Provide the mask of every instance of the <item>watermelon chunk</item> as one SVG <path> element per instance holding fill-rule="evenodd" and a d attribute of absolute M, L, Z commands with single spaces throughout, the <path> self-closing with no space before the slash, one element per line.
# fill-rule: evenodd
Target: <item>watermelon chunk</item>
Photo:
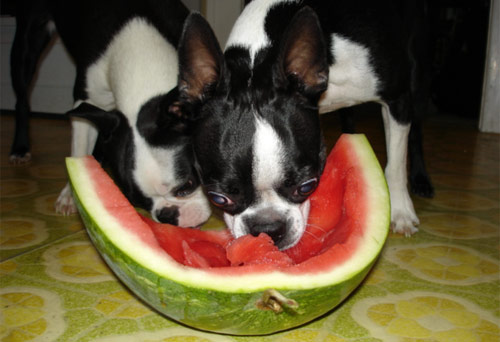
<path fill-rule="evenodd" d="M 290 266 L 294 264 L 293 260 L 284 253 L 280 251 L 274 244 L 270 236 L 264 233 L 260 233 L 257 237 L 250 235 L 245 235 L 228 244 L 227 251 L 227 257 L 233 267 L 238 266 L 260 264 L 271 264 L 280 267 Z"/>
<path fill-rule="evenodd" d="M 231 265 L 226 256 L 225 246 L 233 239 L 228 230 L 214 231 L 202 231 L 198 229 L 190 229 L 182 228 L 167 224 L 162 224 L 144 216 L 140 215 L 142 219 L 152 230 L 161 247 L 173 258 L 178 262 L 185 265 L 199 268 L 208 267 L 222 267 Z"/>

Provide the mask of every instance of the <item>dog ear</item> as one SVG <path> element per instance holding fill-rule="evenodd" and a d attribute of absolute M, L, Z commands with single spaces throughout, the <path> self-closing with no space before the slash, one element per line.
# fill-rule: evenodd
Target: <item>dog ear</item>
<path fill-rule="evenodd" d="M 173 143 L 188 134 L 188 125 L 189 121 L 185 112 L 184 107 L 179 101 L 177 88 L 173 88 L 170 92 L 152 98 L 143 104 L 137 115 L 136 126 L 139 133 L 151 146 L 165 146 Z"/>
<path fill-rule="evenodd" d="M 71 117 L 74 117 L 86 119 L 95 124 L 99 132 L 99 135 L 106 140 L 106 139 L 110 137 L 119 126 L 120 122 L 124 118 L 123 114 L 117 111 L 106 111 L 100 108 L 85 102 L 82 102 L 79 106 L 72 110 L 66 113 Z"/>
<path fill-rule="evenodd" d="M 191 13 L 186 20 L 178 48 L 179 60 L 179 92 L 181 102 L 193 104 L 197 102 L 201 102 L 214 88 L 221 76 L 221 72 L 223 63 L 223 55 L 221 49 L 213 31 L 206 20 L 198 13 Z"/>
<path fill-rule="evenodd" d="M 311 8 L 306 6 L 297 12 L 288 26 L 281 42 L 279 64 L 279 70 L 286 79 L 299 88 L 297 89 L 307 95 L 319 96 L 327 88 L 328 82 L 328 67 L 326 51 L 326 46 L 317 15 Z"/>

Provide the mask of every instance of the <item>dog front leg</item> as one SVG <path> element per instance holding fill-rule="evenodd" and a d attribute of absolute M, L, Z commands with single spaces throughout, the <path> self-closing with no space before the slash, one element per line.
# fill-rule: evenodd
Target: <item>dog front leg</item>
<path fill-rule="evenodd" d="M 387 155 L 387 163 L 385 173 L 389 189 L 391 202 L 391 225 L 393 232 L 402 234 L 409 236 L 418 231 L 419 220 L 415 212 L 413 204 L 408 191 L 407 182 L 407 164 L 408 140 L 411 124 L 404 124 L 397 122 L 391 113 L 389 106 L 383 102 L 382 107 L 382 113 L 386 137 Z"/>
<path fill-rule="evenodd" d="M 96 141 L 98 133 L 97 129 L 87 120 L 79 118 L 71 118 L 72 130 L 71 153 L 71 157 L 81 157 L 92 154 Z M 55 204 L 55 208 L 57 213 L 65 215 L 69 215 L 77 212 L 77 210 L 72 195 L 70 184 L 68 182 L 61 192 Z"/>

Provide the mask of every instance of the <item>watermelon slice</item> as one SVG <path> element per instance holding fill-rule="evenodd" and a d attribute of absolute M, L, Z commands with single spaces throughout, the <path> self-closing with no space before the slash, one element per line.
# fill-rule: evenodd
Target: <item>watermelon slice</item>
<path fill-rule="evenodd" d="M 387 237 L 390 220 L 389 197 L 384 175 L 370 146 L 364 135 L 342 135 L 329 156 L 318 188 L 311 198 L 310 218 L 306 232 L 297 245 L 283 252 L 276 249 L 265 235 L 233 241 L 227 232 L 210 232 L 176 227 L 155 223 L 139 215 L 95 160 L 90 157 L 67 159 L 67 166 L 77 205 L 90 236 L 102 256 L 115 273 L 133 292 L 160 312 L 171 318 L 200 329 L 231 334 L 257 335 L 271 333 L 300 325 L 326 313 L 344 300 L 361 282 L 377 258 Z"/>

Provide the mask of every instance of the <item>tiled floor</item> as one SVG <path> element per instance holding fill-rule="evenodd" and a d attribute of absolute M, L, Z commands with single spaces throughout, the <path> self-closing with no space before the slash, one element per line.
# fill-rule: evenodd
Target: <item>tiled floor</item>
<path fill-rule="evenodd" d="M 499 135 L 477 133 L 475 122 L 445 118 L 434 118 L 425 125 L 425 148 L 429 170 L 436 187 L 435 199 L 414 198 L 421 223 L 420 232 L 408 239 L 392 233 L 378 263 L 366 281 L 339 307 L 325 316 L 303 327 L 274 335 L 261 337 L 235 337 L 204 333 L 184 327 L 152 311 L 127 291 L 103 263 L 91 244 L 77 216 L 63 217 L 56 215 L 53 209 L 53 202 L 66 181 L 62 158 L 69 153 L 69 124 L 62 120 L 32 119 L 33 161 L 26 166 L 11 166 L 8 162 L 13 123 L 12 116 L 1 116 L 0 258 L 0 340 L 5 341 L 264 341 L 327 341 L 440 341 L 500 341 L 500 216 Z M 365 132 L 383 164 L 386 157 L 380 117 L 358 119 L 358 131 Z M 331 115 L 322 118 L 328 143 L 331 147 L 339 134 L 337 117 Z"/>

